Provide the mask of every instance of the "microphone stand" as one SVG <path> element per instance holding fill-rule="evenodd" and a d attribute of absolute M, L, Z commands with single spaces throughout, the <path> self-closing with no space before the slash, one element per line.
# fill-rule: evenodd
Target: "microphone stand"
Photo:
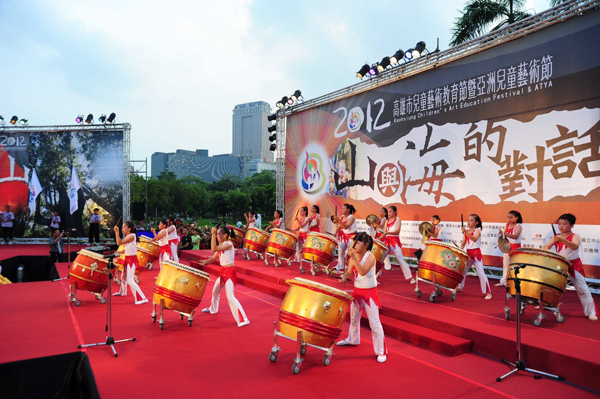
<path fill-rule="evenodd" d="M 522 357 L 521 342 L 521 306 L 522 302 L 521 293 L 521 281 L 518 277 L 520 269 L 530 266 L 530 264 L 516 263 L 510 265 L 514 271 L 514 280 L 516 292 L 516 312 L 517 316 L 516 325 L 516 339 L 517 359 L 515 363 L 510 362 L 504 359 L 500 359 L 504 363 L 514 367 L 514 369 L 501 377 L 497 377 L 496 381 L 499 382 L 518 371 L 525 371 L 531 373 L 536 380 L 542 378 L 543 376 L 564 381 L 564 377 L 547 373 L 540 371 L 528 368 L 525 363 Z"/>
<path fill-rule="evenodd" d="M 115 341 L 112 335 L 112 295 L 111 291 L 112 283 L 112 271 L 115 267 L 113 262 L 114 254 L 104 258 L 108 258 L 108 277 L 107 300 L 107 311 L 105 331 L 109 333 L 108 334 L 106 342 L 79 345 L 78 348 L 83 348 L 87 347 L 96 346 L 109 345 L 114 353 L 114 357 L 117 357 L 118 355 L 114 347 L 114 344 L 122 342 L 133 341 L 137 338 L 129 338 Z"/>

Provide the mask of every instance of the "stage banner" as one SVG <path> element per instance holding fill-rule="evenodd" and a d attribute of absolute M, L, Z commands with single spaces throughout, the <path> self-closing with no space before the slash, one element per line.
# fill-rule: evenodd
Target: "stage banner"
<path fill-rule="evenodd" d="M 17 132 L 13 129 L 8 132 L 0 130 L 0 197 L 2 210 L 7 204 L 15 214 L 15 238 L 34 238 L 50 236 L 51 215 L 56 210 L 61 219 L 60 229 L 70 231 L 72 236 L 87 237 L 89 225 L 89 211 L 99 207 L 103 221 L 100 235 L 113 237 L 112 228 L 122 214 L 123 204 L 123 131 L 114 129 L 85 131 L 36 130 L 29 126 L 26 131 Z M 76 168 L 82 187 L 76 192 L 78 204 L 77 210 L 71 215 L 69 193 L 72 167 Z M 29 182 L 35 168 L 41 190 L 30 211 L 30 199 Z"/>
<path fill-rule="evenodd" d="M 487 265 L 501 265 L 500 252 L 496 246 L 499 229 L 504 228 L 508 212 L 513 209 L 523 213 L 523 246 L 540 248 L 553 235 L 551 226 L 562 213 L 573 213 L 578 218 L 574 230 L 582 239 L 581 253 L 587 276 L 600 278 L 600 213 L 596 211 L 600 205 L 600 23 L 600 12 L 594 11 L 516 40 L 437 68 L 337 101 L 291 115 L 287 118 L 286 167 L 285 193 L 287 226 L 296 228 L 293 216 L 300 205 L 320 204 L 322 221 L 326 231 L 334 232 L 329 217 L 346 202 L 357 207 L 357 219 L 379 213 L 381 206 L 396 205 L 402 222 L 401 238 L 406 256 L 422 246 L 417 227 L 421 221 L 429 221 L 434 213 L 442 217 L 443 241 L 461 243 L 460 215 L 479 214 L 484 223 L 482 251 Z"/>

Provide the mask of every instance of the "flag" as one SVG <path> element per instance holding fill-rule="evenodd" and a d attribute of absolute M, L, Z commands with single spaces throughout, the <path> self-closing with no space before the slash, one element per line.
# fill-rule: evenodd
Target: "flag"
<path fill-rule="evenodd" d="M 78 190 L 82 187 L 80 182 L 74 164 L 72 170 L 72 174 L 70 184 L 69 198 L 70 202 L 70 214 L 73 214 L 78 208 Z"/>
<path fill-rule="evenodd" d="M 32 215 L 36 209 L 36 200 L 37 196 L 41 193 L 42 189 L 38 177 L 34 168 L 29 184 L 29 208 Z"/>

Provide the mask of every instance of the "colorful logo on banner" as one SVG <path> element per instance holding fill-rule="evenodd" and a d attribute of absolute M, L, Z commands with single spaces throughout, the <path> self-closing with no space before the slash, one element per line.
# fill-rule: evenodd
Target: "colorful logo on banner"
<path fill-rule="evenodd" d="M 301 183 L 303 189 L 306 193 L 311 194 L 318 192 L 323 188 L 325 181 L 325 177 L 322 171 L 322 162 L 321 158 L 318 154 L 314 153 L 309 154 L 309 153 L 305 151 L 306 158 L 302 166 L 302 179 Z"/>
<path fill-rule="evenodd" d="M 361 108 L 360 107 L 356 107 L 352 109 L 351 108 L 348 118 L 348 127 L 349 131 L 354 132 L 358 131 L 361 127 L 362 124 L 364 120 L 364 114 Z"/>
<path fill-rule="evenodd" d="M 377 181 L 378 188 L 381 194 L 386 197 L 390 197 L 397 193 L 400 185 L 400 181 L 399 180 L 400 174 L 399 170 L 397 166 L 391 163 L 386 163 L 388 164 L 383 165 L 378 174 Z"/>

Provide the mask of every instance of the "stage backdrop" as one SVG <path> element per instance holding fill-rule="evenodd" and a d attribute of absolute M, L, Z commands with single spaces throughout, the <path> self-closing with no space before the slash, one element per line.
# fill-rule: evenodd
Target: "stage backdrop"
<path fill-rule="evenodd" d="M 69 230 L 76 229 L 73 236 L 88 236 L 89 216 L 87 208 L 98 207 L 103 218 L 103 226 L 112 227 L 122 214 L 123 204 L 122 190 L 123 182 L 123 131 L 114 129 L 87 131 L 36 131 L 29 127 L 27 131 L 15 133 L 13 128 L 9 134 L 0 130 L 0 207 L 4 210 L 5 205 L 10 205 L 16 217 L 15 226 L 15 237 L 50 237 L 49 228 L 51 212 L 57 210 L 62 221 L 61 230 Z M 78 210 L 72 215 L 70 214 L 69 199 L 69 185 L 71 177 L 71 168 L 74 163 L 83 189 L 78 190 Z M 29 197 L 28 185 L 34 167 L 43 191 L 38 197 L 35 213 L 31 214 L 28 207 Z M 100 235 L 109 235 L 107 229 L 103 228 Z"/>
<path fill-rule="evenodd" d="M 328 218 L 347 201 L 358 209 L 357 218 L 364 219 L 369 213 L 377 214 L 381 206 L 396 205 L 403 221 L 401 236 L 406 256 L 422 245 L 417 226 L 437 213 L 442 219 L 444 241 L 461 241 L 460 216 L 478 213 L 484 222 L 482 245 L 486 265 L 500 265 L 500 252 L 496 247 L 498 228 L 504 228 L 507 213 L 514 208 L 524 216 L 523 244 L 540 248 L 552 235 L 551 223 L 556 223 L 559 215 L 568 211 L 578 217 L 574 230 L 582 239 L 582 256 L 587 276 L 600 278 L 600 200 L 600 12 L 595 11 L 484 52 L 376 89 L 292 115 L 287 119 L 286 190 L 286 225 L 294 227 L 293 219 L 299 205 L 321 205 L 322 222 L 328 232 L 335 230 Z"/>

